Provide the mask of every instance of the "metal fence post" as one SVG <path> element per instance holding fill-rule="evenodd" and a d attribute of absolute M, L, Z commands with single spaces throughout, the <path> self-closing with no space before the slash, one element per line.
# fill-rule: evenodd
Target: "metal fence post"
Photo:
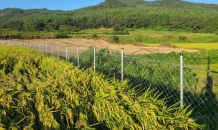
<path fill-rule="evenodd" d="M 69 52 L 69 45 L 67 49 L 68 49 L 67 53 L 68 51 L 68 62 L 69 60 L 70 55 Z"/>
<path fill-rule="evenodd" d="M 183 61 L 183 54 L 181 54 L 180 57 L 180 100 L 181 102 L 180 107 L 183 107 L 183 70 L 184 66 Z"/>
<path fill-rule="evenodd" d="M 121 81 L 123 81 L 123 66 L 124 54 L 124 48 L 122 48 L 121 55 L 122 53 L 121 58 Z"/>
<path fill-rule="evenodd" d="M 57 44 L 58 58 L 59 58 L 59 44 Z"/>
<path fill-rule="evenodd" d="M 46 43 L 46 54 L 48 54 L 48 50 L 47 45 Z"/>
<path fill-rule="evenodd" d="M 77 46 L 77 55 L 78 65 L 79 67 L 79 46 Z"/>
<path fill-rule="evenodd" d="M 51 44 L 51 55 L 53 55 L 53 44 Z"/>
<path fill-rule="evenodd" d="M 68 45 L 66 43 L 66 61 L 68 58 Z"/>
<path fill-rule="evenodd" d="M 43 44 L 41 44 L 41 50 L 43 53 Z"/>
<path fill-rule="evenodd" d="M 94 46 L 94 72 L 96 68 L 96 46 Z"/>

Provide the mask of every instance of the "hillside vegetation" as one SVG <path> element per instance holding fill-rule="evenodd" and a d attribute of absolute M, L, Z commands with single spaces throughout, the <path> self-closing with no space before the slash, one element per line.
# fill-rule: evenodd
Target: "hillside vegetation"
<path fill-rule="evenodd" d="M 194 129 L 201 128 L 201 126 L 195 123 L 193 119 L 188 116 L 193 112 L 191 111 L 187 111 L 188 108 L 181 109 L 177 107 L 178 103 L 170 107 L 167 107 L 164 99 L 159 99 L 159 93 L 154 93 L 154 90 L 148 90 L 144 93 L 140 93 L 129 87 L 126 82 L 119 82 L 114 79 L 106 79 L 104 76 L 94 72 L 90 69 L 85 70 L 81 70 L 69 63 L 58 59 L 52 56 L 50 57 L 36 51 L 14 46 L 4 46 L 0 45 L 0 129 L 85 129 L 155 129 Z"/>
<path fill-rule="evenodd" d="M 22 31 L 26 32 L 41 31 L 47 32 L 56 31 L 65 35 L 70 34 L 73 32 L 86 29 L 109 28 L 117 27 L 122 28 L 149 28 L 153 29 L 158 28 L 158 29 L 171 31 L 174 30 L 205 33 L 217 33 L 218 25 L 217 23 L 218 19 L 218 5 L 214 4 L 200 4 L 182 1 L 180 0 L 166 0 L 150 2 L 145 1 L 141 0 L 107 0 L 95 6 L 91 6 L 71 11 L 50 11 L 45 9 L 39 10 L 6 9 L 0 11 L 0 21 L 1 23 L 0 28 L 5 29 Z"/>

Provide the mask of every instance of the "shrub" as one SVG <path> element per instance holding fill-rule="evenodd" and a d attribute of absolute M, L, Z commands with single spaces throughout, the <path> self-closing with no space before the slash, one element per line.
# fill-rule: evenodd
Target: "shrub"
<path fill-rule="evenodd" d="M 115 25 L 113 28 L 114 31 L 124 31 L 124 29 L 119 26 Z"/>
<path fill-rule="evenodd" d="M 95 33 L 94 34 L 93 33 L 91 37 L 93 38 L 91 39 L 97 39 L 98 37 L 99 36 Z"/>
<path fill-rule="evenodd" d="M 187 37 L 185 36 L 178 36 L 179 40 L 186 41 L 187 39 Z"/>
<path fill-rule="evenodd" d="M 114 35 L 112 37 L 112 43 L 119 43 L 119 37 Z"/>
<path fill-rule="evenodd" d="M 142 37 L 144 36 L 140 35 L 136 35 L 134 38 L 135 41 L 138 42 L 142 42 Z"/>

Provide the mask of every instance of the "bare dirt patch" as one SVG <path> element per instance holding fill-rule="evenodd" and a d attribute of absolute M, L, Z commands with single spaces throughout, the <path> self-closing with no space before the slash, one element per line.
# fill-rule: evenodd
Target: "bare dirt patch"
<path fill-rule="evenodd" d="M 176 52 L 180 52 L 184 51 L 191 52 L 196 52 L 200 50 L 186 49 L 180 48 L 164 47 L 160 46 L 154 47 L 148 47 L 134 46 L 129 44 L 125 45 L 116 44 L 112 44 L 103 40 L 84 39 L 35 39 L 31 40 L 16 40 L 30 43 L 42 43 L 43 45 L 47 44 L 49 45 L 53 44 L 54 46 L 59 44 L 60 50 L 60 52 L 64 53 L 65 52 L 66 44 L 68 45 L 70 50 L 76 50 L 78 45 L 80 50 L 80 51 L 84 51 L 88 49 L 91 46 L 96 46 L 97 49 L 104 48 L 108 48 L 112 51 L 121 51 L 122 48 L 124 48 L 125 55 L 126 54 L 142 54 L 161 53 L 169 53 L 173 51 Z"/>

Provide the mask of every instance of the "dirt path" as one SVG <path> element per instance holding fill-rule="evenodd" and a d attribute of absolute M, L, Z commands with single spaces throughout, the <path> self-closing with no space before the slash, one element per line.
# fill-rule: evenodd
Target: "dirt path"
<path fill-rule="evenodd" d="M 59 44 L 60 50 L 60 52 L 64 53 L 65 51 L 66 44 L 68 44 L 70 50 L 76 50 L 78 45 L 79 47 L 80 45 L 80 51 L 84 51 L 88 49 L 90 45 L 91 46 L 96 46 L 97 49 L 104 48 L 108 48 L 112 51 L 121 51 L 121 48 L 125 48 L 124 49 L 125 54 L 141 54 L 160 53 L 168 53 L 173 51 L 178 52 L 186 51 L 189 52 L 196 52 L 200 50 L 195 50 L 179 48 L 161 47 L 146 47 L 134 46 L 129 44 L 125 45 L 112 44 L 103 40 L 82 39 L 81 39 L 35 39 L 31 40 L 18 40 L 16 41 L 20 41 L 32 43 L 41 43 L 50 45 L 53 44 L 54 46 L 58 44 Z"/>

